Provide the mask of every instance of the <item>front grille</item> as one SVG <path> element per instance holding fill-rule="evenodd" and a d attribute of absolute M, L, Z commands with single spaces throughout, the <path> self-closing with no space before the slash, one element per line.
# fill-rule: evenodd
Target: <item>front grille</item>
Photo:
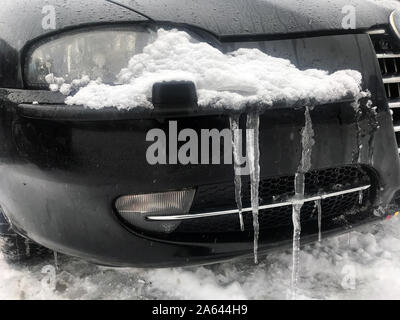
<path fill-rule="evenodd" d="M 394 129 L 400 153 L 400 48 L 397 47 L 390 34 L 383 30 L 383 33 L 373 34 L 375 33 L 370 34 L 377 56 L 382 75 L 385 91 L 389 106 L 391 108 L 393 115 L 393 119 Z"/>
<path fill-rule="evenodd" d="M 322 200 L 322 230 L 326 231 L 347 223 L 350 225 L 356 219 L 363 219 L 370 214 L 372 204 L 375 198 L 376 182 L 375 173 L 368 167 L 356 165 L 312 171 L 306 174 L 306 195 L 344 190 L 365 185 L 372 185 L 369 189 L 362 191 L 361 199 L 359 192 L 344 194 Z M 166 236 L 169 240 L 207 242 L 220 242 L 253 241 L 253 221 L 251 212 L 245 212 L 244 217 L 245 231 L 241 233 L 238 214 L 183 220 L 175 231 Z M 233 183 L 204 185 L 198 188 L 191 211 L 193 215 L 202 213 L 235 208 L 234 189 Z M 290 238 L 292 230 L 292 206 L 286 206 L 270 209 L 260 210 L 259 214 L 260 236 L 260 241 L 282 241 Z M 264 179 L 260 183 L 260 205 L 292 197 L 294 193 L 294 176 L 284 176 Z M 306 202 L 301 211 L 301 222 L 304 235 L 318 233 L 317 222 L 318 212 L 315 202 Z M 244 181 L 243 190 L 243 207 L 250 207 L 250 186 L 248 181 Z"/>
<path fill-rule="evenodd" d="M 310 195 L 325 192 L 339 191 L 367 184 L 370 184 L 370 178 L 364 167 L 356 165 L 357 166 L 346 166 L 313 171 L 306 173 L 305 178 L 305 191 L 306 195 Z M 235 192 L 233 183 L 226 183 L 222 184 L 215 184 L 198 187 L 191 209 L 191 213 L 209 212 L 214 211 L 232 209 L 232 204 L 235 204 Z M 294 190 L 294 175 L 287 176 L 275 177 L 261 180 L 259 189 L 260 205 L 268 204 L 274 202 L 293 196 Z M 250 207 L 250 183 L 248 177 L 243 177 L 243 186 L 242 190 L 243 196 L 243 207 Z"/>
<path fill-rule="evenodd" d="M 221 216 L 199 219 L 195 219 L 184 221 L 176 231 L 177 232 L 202 233 L 206 230 L 210 233 L 240 232 L 240 227 L 238 221 L 238 216 L 233 214 L 228 216 Z M 289 206 L 262 210 L 259 213 L 259 218 L 260 230 L 267 230 L 273 228 L 278 228 L 292 225 L 291 216 L 293 209 Z M 359 193 L 353 193 L 322 200 L 322 211 L 325 219 L 337 214 L 347 212 L 353 209 L 358 202 L 359 198 Z M 301 218 L 303 224 L 311 220 L 317 219 L 317 209 L 314 202 L 309 202 L 304 204 L 301 213 Z M 245 230 L 252 230 L 253 226 L 252 213 L 244 213 Z M 364 196 L 367 196 L 368 191 L 364 191 Z"/>

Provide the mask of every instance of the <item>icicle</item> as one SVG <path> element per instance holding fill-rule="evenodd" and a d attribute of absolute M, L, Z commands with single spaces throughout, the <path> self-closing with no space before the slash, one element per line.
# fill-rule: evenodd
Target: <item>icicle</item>
<path fill-rule="evenodd" d="M 305 173 L 311 169 L 311 162 L 312 148 L 315 142 L 313 138 L 314 134 L 309 107 L 305 107 L 305 125 L 301 132 L 302 140 L 302 156 L 298 171 L 295 175 L 294 187 L 295 189 L 295 195 L 293 201 L 292 210 L 293 232 L 293 245 L 292 288 L 292 298 L 296 300 L 299 268 L 301 229 L 301 209 L 304 203 L 305 185 Z"/>
<path fill-rule="evenodd" d="M 369 132 L 368 132 L 370 136 L 368 142 L 368 160 L 371 166 L 372 164 L 373 166 L 374 147 L 374 143 L 375 135 L 377 131 L 379 128 L 379 123 L 378 118 L 377 107 L 373 105 L 371 100 L 370 99 L 367 103 L 367 111 L 369 127 Z"/>
<path fill-rule="evenodd" d="M 242 186 L 240 170 L 241 164 L 240 158 L 241 142 L 242 144 L 241 136 L 239 128 L 240 114 L 235 114 L 230 117 L 230 125 L 232 138 L 233 152 L 234 170 L 235 198 L 236 202 L 239 213 L 239 219 L 241 231 L 244 231 L 244 224 L 242 210 Z"/>
<path fill-rule="evenodd" d="M 302 138 L 302 156 L 301 163 L 298 169 L 298 172 L 304 173 L 308 172 L 311 168 L 311 161 L 312 149 L 315 143 L 314 138 L 314 133 L 311 116 L 310 115 L 310 111 L 309 107 L 305 107 L 305 126 L 302 130 L 301 134 Z"/>
<path fill-rule="evenodd" d="M 350 248 L 351 242 L 351 232 L 348 232 L 348 240 L 347 238 L 348 242 L 348 248 Z"/>
<path fill-rule="evenodd" d="M 361 111 L 359 99 L 355 99 L 357 100 L 351 104 L 355 112 L 355 123 L 357 132 L 356 141 L 357 145 L 357 149 L 355 153 L 353 153 L 353 162 L 361 163 L 362 151 L 362 130 L 360 124 L 361 117 L 362 115 L 362 111 Z"/>
<path fill-rule="evenodd" d="M 30 249 L 30 241 L 27 239 L 25 239 L 25 250 L 26 256 L 30 257 L 31 254 Z"/>
<path fill-rule="evenodd" d="M 246 138 L 247 152 L 247 156 L 250 169 L 251 195 L 251 201 L 253 217 L 254 239 L 254 260 L 257 265 L 258 261 L 258 249 L 259 227 L 258 219 L 259 207 L 259 184 L 260 178 L 259 153 L 259 115 L 254 113 L 247 115 Z"/>
<path fill-rule="evenodd" d="M 53 251 L 54 255 L 54 260 L 55 270 L 57 271 L 59 270 L 58 257 L 58 253 L 55 251 Z"/>
<path fill-rule="evenodd" d="M 301 209 L 304 203 L 305 177 L 304 173 L 298 172 L 295 176 L 295 197 L 293 201 L 292 210 L 293 234 L 293 241 L 292 246 L 293 250 L 292 255 L 292 298 L 296 300 L 296 295 L 299 269 L 300 249 L 301 223 Z"/>
<path fill-rule="evenodd" d="M 368 156 L 368 160 L 371 165 L 373 161 L 374 147 L 374 139 L 376 131 L 379 129 L 379 122 L 377 116 L 377 107 L 373 105 L 372 101 L 368 100 L 362 110 L 360 101 L 362 97 L 360 95 L 352 105 L 356 115 L 357 143 L 358 146 L 357 151 L 354 155 L 353 162 L 357 161 L 358 163 L 362 162 L 363 155 Z M 360 124 L 362 119 L 368 121 L 368 128 L 361 128 Z M 369 136 L 368 143 L 364 142 L 364 146 L 362 139 L 365 136 Z"/>
<path fill-rule="evenodd" d="M 321 242 L 322 240 L 322 234 L 321 230 L 322 222 L 322 212 L 321 199 L 317 200 L 316 199 L 316 203 L 318 214 L 318 241 Z"/>
<path fill-rule="evenodd" d="M 360 190 L 359 193 L 359 204 L 362 205 L 363 201 L 363 190 Z"/>

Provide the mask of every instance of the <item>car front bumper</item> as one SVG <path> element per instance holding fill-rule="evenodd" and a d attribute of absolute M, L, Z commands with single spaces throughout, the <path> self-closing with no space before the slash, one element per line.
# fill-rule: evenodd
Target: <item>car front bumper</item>
<path fill-rule="evenodd" d="M 192 241 L 151 235 L 127 227 L 115 213 L 114 202 L 121 195 L 151 193 L 229 183 L 233 181 L 233 165 L 149 165 L 145 155 L 150 143 L 146 141 L 146 133 L 156 127 L 168 132 L 168 120 L 176 120 L 179 129 L 190 128 L 196 130 L 229 128 L 229 118 L 226 112 L 192 110 L 188 113 L 161 113 L 134 111 L 118 111 L 114 108 L 95 111 L 76 106 L 65 106 L 60 95 L 50 92 L 2 89 L 0 93 L 1 116 L 0 135 L 0 204 L 16 230 L 31 239 L 51 249 L 105 265 L 124 266 L 158 266 L 189 265 L 216 262 L 250 254 L 254 243 L 240 239 Z M 377 106 L 377 130 L 371 130 L 371 118 L 365 114 L 357 124 L 351 102 L 341 101 L 316 107 L 311 113 L 316 142 L 312 154 L 312 170 L 361 165 L 374 172 L 374 198 L 362 220 L 354 219 L 346 225 L 340 224 L 322 230 L 328 235 L 377 219 L 373 212 L 379 207 L 384 208 L 389 204 L 400 185 L 400 166 L 390 113 L 386 102 L 375 56 L 368 35 L 346 35 L 282 41 L 276 41 L 271 47 L 279 48 L 278 53 L 294 53 L 301 42 L 304 49 L 296 57 L 298 64 L 304 67 L 323 67 L 333 72 L 338 65 L 359 70 L 363 75 L 363 86 L 371 91 L 373 103 Z M 263 112 L 260 121 L 261 178 L 292 176 L 298 168 L 301 157 L 301 130 L 304 125 L 304 110 L 286 106 Z M 260 238 L 260 252 L 289 244 L 292 240 L 288 237 L 284 239 Z M 308 232 L 303 241 L 316 240 L 316 233 Z M 318 62 L 311 61 L 309 55 L 318 48 Z M 335 63 L 329 48 L 339 43 L 335 50 Z M 355 157 L 360 141 L 363 146 L 360 156 Z M 247 42 L 245 46 L 256 46 Z"/>

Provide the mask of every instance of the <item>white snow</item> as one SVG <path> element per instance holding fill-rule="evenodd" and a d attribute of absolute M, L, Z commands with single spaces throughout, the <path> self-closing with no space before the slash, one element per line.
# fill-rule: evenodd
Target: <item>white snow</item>
<path fill-rule="evenodd" d="M 69 84 L 65 83 L 65 79 L 61 77 L 55 77 L 54 74 L 48 74 L 45 78 L 46 81 L 49 85 L 50 90 L 53 91 L 59 91 L 63 94 L 65 95 L 69 95 L 73 89 L 78 89 L 85 86 L 89 84 L 90 80 L 90 78 L 86 75 L 81 78 L 82 79 L 77 79 L 73 80 L 71 84 Z M 101 80 L 97 80 L 98 83 Z"/>
<path fill-rule="evenodd" d="M 225 54 L 205 42 L 198 42 L 184 31 L 159 29 L 154 40 L 144 48 L 143 52 L 132 57 L 127 68 L 122 69 L 118 77 L 118 85 L 108 85 L 101 83 L 99 79 L 92 81 L 81 89 L 74 95 L 66 98 L 66 103 L 70 105 L 84 105 L 91 108 L 116 107 L 120 109 L 128 109 L 140 106 L 152 109 L 151 98 L 151 90 L 154 83 L 173 80 L 186 80 L 194 82 L 198 91 L 200 106 L 205 107 L 209 106 L 232 109 L 242 108 L 250 103 L 260 103 L 269 106 L 277 102 L 285 101 L 289 103 L 301 100 L 314 99 L 321 103 L 339 99 L 347 95 L 358 96 L 360 92 L 361 74 L 353 70 L 343 70 L 330 74 L 326 71 L 313 69 L 299 70 L 288 60 L 269 56 L 256 49 L 250 49 L 242 48 L 230 53 Z M 54 82 L 50 82 L 53 90 L 55 86 Z M 63 90 L 65 94 L 69 90 Z"/>
<path fill-rule="evenodd" d="M 23 267 L 9 266 L 0 258 L 0 299 L 213 299 L 283 299 L 290 298 L 290 287 L 292 256 L 291 250 L 270 254 L 267 258 L 260 257 L 260 264 L 255 266 L 252 259 L 244 259 L 233 262 L 204 267 L 157 269 L 117 269 L 100 267 L 75 259 L 67 257 L 60 257 L 61 267 L 57 277 L 57 290 L 45 283 L 46 275 L 41 273 L 43 267 L 54 262 L 49 260 Z M 400 222 L 400 216 L 371 226 L 365 226 L 363 230 L 351 232 L 350 245 L 347 235 L 322 240 L 322 242 L 307 246 L 300 253 L 301 266 L 297 291 L 297 299 L 400 299 Z M 346 275 L 354 275 L 355 285 L 354 289 L 342 285 Z"/>

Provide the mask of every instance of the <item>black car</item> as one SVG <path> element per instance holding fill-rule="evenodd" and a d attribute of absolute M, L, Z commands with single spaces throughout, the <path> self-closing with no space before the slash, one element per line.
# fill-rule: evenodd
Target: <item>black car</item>
<path fill-rule="evenodd" d="M 312 148 L 311 167 L 303 171 L 305 189 L 301 196 L 301 243 L 317 241 L 321 230 L 323 237 L 348 231 L 355 227 L 393 215 L 396 211 L 396 193 L 400 188 L 400 165 L 396 137 L 400 130 L 400 17 L 398 13 L 364 0 L 309 1 L 271 0 L 100 0 L 94 1 L 34 0 L 2 0 L 0 11 L 0 200 L 2 215 L 0 230 L 4 240 L 3 252 L 21 259 L 42 247 L 104 265 L 118 266 L 159 267 L 212 263 L 253 254 L 254 230 L 259 229 L 258 248 L 261 253 L 291 245 L 293 233 L 293 208 L 297 204 L 295 188 L 300 161 L 305 158 L 301 140 L 305 130 L 304 105 L 309 104 L 315 142 Z M 129 46 L 129 40 L 119 35 L 139 30 L 142 34 L 159 28 L 184 31 L 203 43 L 226 53 L 242 48 L 255 49 L 271 56 L 288 59 L 300 70 L 321 69 L 330 73 L 347 69 L 359 71 L 362 76 L 362 90 L 370 92 L 370 97 L 361 99 L 359 110 L 354 109 L 355 97 L 345 97 L 323 102 L 298 101 L 261 109 L 259 119 L 260 182 L 251 192 L 249 176 L 242 175 L 242 227 L 239 221 L 233 164 L 171 164 L 155 165 L 147 161 L 146 152 L 151 144 L 145 136 L 152 128 L 168 132 L 171 121 L 179 130 L 189 128 L 195 131 L 230 128 L 230 112 L 223 108 L 198 108 L 196 87 L 192 82 L 175 78 L 153 84 L 151 101 L 155 108 L 118 109 L 111 106 L 93 109 L 83 105 L 66 105 L 64 95 L 56 90 L 58 77 L 89 72 L 93 81 L 100 72 L 111 84 L 118 71 L 128 62 L 125 52 L 116 48 Z M 79 53 L 79 61 L 96 60 L 98 69 L 85 70 L 87 63 L 70 60 L 71 43 L 83 41 L 95 33 L 105 33 L 101 41 L 87 41 Z M 258 225 L 253 226 L 251 194 L 255 195 L 259 206 Z M 236 116 L 239 126 L 245 126 L 246 114 Z M 143 49 L 148 40 L 144 35 L 139 40 Z M 352 26 L 351 16 L 353 8 L 356 19 Z M 100 50 L 104 56 L 95 56 Z"/>

